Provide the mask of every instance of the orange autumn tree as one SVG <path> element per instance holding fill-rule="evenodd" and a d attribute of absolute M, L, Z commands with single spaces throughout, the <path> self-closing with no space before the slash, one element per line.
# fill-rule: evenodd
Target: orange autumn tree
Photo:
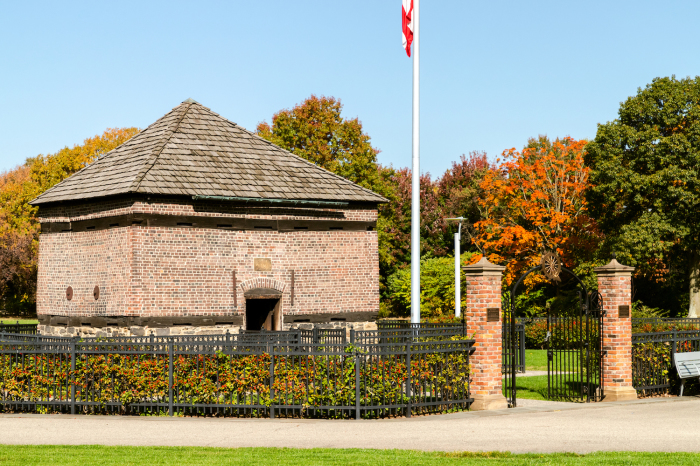
<path fill-rule="evenodd" d="M 545 135 L 536 139 L 530 139 L 527 146 L 520 153 L 515 148 L 503 152 L 504 160 L 500 166 L 500 170 L 489 172 L 481 183 L 482 194 L 479 202 L 483 219 L 475 225 L 477 232 L 475 239 L 477 246 L 488 255 L 491 261 L 507 265 L 504 283 L 509 284 L 524 271 L 539 264 L 542 253 L 547 250 L 557 251 L 566 267 L 573 267 L 580 261 L 594 251 L 599 239 L 599 234 L 595 221 L 589 216 L 584 194 L 589 182 L 589 170 L 583 163 L 583 151 L 586 141 L 568 137 L 551 142 Z"/>

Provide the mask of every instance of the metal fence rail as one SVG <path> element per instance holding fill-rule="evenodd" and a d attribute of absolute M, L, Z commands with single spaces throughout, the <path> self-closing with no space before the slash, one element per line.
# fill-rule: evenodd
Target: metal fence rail
<path fill-rule="evenodd" d="M 370 418 L 467 409 L 472 400 L 469 395 L 469 356 L 473 351 L 474 340 L 415 342 L 358 345 L 323 343 L 283 342 L 261 339 L 254 343 L 211 336 L 207 341 L 187 341 L 155 336 L 152 341 L 104 341 L 64 338 L 49 338 L 2 334 L 0 338 L 0 406 L 9 411 L 137 414 L 184 414 L 261 417 L 311 417 Z"/>
<path fill-rule="evenodd" d="M 21 324 L 18 322 L 15 324 L 0 324 L 0 332 L 4 333 L 27 334 L 37 334 L 37 324 Z"/>
<path fill-rule="evenodd" d="M 676 377 L 674 363 L 674 357 L 676 353 L 700 351 L 700 331 L 693 330 L 689 331 L 678 331 L 643 333 L 633 333 L 632 338 L 632 370 L 633 386 L 641 395 L 646 396 L 665 394 L 672 390 L 675 385 Z"/>
<path fill-rule="evenodd" d="M 700 330 L 700 318 L 637 318 L 633 317 L 631 320 L 633 331 L 640 333 L 650 333 L 649 330 L 653 330 L 655 334 L 662 331 L 685 330 Z"/>
<path fill-rule="evenodd" d="M 516 323 L 514 334 L 510 329 L 510 324 L 506 324 L 502 325 L 502 343 L 501 347 L 502 353 L 502 373 L 506 374 L 511 364 L 515 364 L 516 373 L 525 373 L 525 327 L 524 323 Z M 510 344 L 511 335 L 515 336 L 515 345 Z M 515 353 L 513 353 L 512 348 L 515 347 Z M 514 356 L 514 362 L 512 359 Z"/>
<path fill-rule="evenodd" d="M 401 322 L 381 323 L 377 324 L 379 330 L 365 331 L 350 331 L 350 343 L 355 344 L 385 344 L 400 343 L 410 341 L 421 341 L 446 340 L 456 337 L 462 337 L 466 338 L 466 327 L 462 324 L 412 324 L 408 322 L 399 321 Z"/>

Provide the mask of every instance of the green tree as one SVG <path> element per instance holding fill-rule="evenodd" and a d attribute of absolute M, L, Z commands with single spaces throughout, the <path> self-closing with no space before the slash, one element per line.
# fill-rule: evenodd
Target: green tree
<path fill-rule="evenodd" d="M 285 109 L 278 112 L 272 117 L 272 125 L 262 121 L 257 127 L 257 134 L 275 144 L 321 167 L 380 194 L 384 195 L 387 190 L 378 171 L 377 158 L 379 151 L 371 146 L 370 136 L 363 132 L 362 124 L 358 118 L 346 119 L 342 117 L 342 102 L 334 97 L 318 97 L 313 95 L 292 109 Z"/>
<path fill-rule="evenodd" d="M 450 317 L 454 317 L 455 307 L 455 291 L 454 256 L 447 256 L 443 257 L 426 257 L 421 260 L 421 316 L 430 319 Z M 390 314 L 394 316 L 410 316 L 411 302 L 411 273 L 410 268 L 406 267 L 398 270 L 387 279 L 388 283 Z M 461 265 L 469 265 L 477 254 L 473 252 L 464 252 L 460 258 Z M 465 275 L 461 274 L 461 290 L 466 289 Z M 462 309 L 466 309 L 466 302 L 463 294 L 462 303 Z"/>
<path fill-rule="evenodd" d="M 681 79 L 672 78 L 658 78 L 621 104 L 618 119 L 598 126 L 597 137 L 586 146 L 585 162 L 591 169 L 590 177 L 592 186 L 587 195 L 591 211 L 607 236 L 606 250 L 616 251 L 629 264 L 637 267 L 639 276 L 654 281 L 673 280 L 673 275 L 684 274 L 689 291 L 689 316 L 700 316 L 700 176 L 700 77 Z"/>

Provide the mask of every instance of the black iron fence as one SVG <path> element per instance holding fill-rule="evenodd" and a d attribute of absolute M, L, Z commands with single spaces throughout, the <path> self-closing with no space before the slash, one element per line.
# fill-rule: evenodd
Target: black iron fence
<path fill-rule="evenodd" d="M 632 334 L 632 373 L 633 385 L 640 396 L 652 396 L 675 392 L 679 383 L 675 370 L 674 357 L 676 353 L 696 351 L 700 351 L 700 331 L 695 330 L 679 331 L 636 333 Z"/>
<path fill-rule="evenodd" d="M 525 325 L 522 323 L 515 323 L 515 332 L 511 332 L 510 324 L 502 324 L 502 373 L 507 373 L 510 369 L 511 364 L 515 364 L 515 369 L 517 373 L 525 373 Z M 515 338 L 514 344 L 511 343 L 511 338 Z"/>
<path fill-rule="evenodd" d="M 378 323 L 378 331 L 350 331 L 350 343 L 355 344 L 369 345 L 374 344 L 381 344 L 404 343 L 408 341 L 430 341 L 447 340 L 455 338 L 466 338 L 466 328 L 464 324 L 413 324 L 406 322 L 394 322 L 390 323 Z"/>
<path fill-rule="evenodd" d="M 0 332 L 8 333 L 23 334 L 37 334 L 37 324 L 21 324 L 18 322 L 15 324 L 0 324 Z"/>
<path fill-rule="evenodd" d="M 309 335 L 301 332 L 271 332 L 255 334 L 160 337 L 128 337 L 105 339 L 79 339 L 16 334 L 0 334 L 0 405 L 7 411 L 90 413 L 217 415 L 221 416 L 370 418 L 467 409 L 472 401 L 469 395 L 469 356 L 473 351 L 474 340 L 458 339 L 431 341 L 390 341 L 392 337 L 382 338 L 380 329 L 375 340 L 384 343 L 364 343 L 356 338 L 354 343 L 308 342 L 309 338 L 324 339 L 324 331 Z M 332 332 L 325 337 L 341 338 Z"/>
<path fill-rule="evenodd" d="M 700 330 L 700 318 L 633 318 L 631 320 L 633 332 L 638 333 L 660 332 L 678 330 Z"/>

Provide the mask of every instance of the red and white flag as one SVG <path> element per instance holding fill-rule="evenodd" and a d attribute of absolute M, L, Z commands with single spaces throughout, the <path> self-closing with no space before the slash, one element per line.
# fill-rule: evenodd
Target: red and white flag
<path fill-rule="evenodd" d="M 413 11 L 413 0 L 402 0 L 402 37 L 403 47 L 410 58 L 411 54 L 411 46 L 413 39 L 413 25 L 412 21 Z"/>

